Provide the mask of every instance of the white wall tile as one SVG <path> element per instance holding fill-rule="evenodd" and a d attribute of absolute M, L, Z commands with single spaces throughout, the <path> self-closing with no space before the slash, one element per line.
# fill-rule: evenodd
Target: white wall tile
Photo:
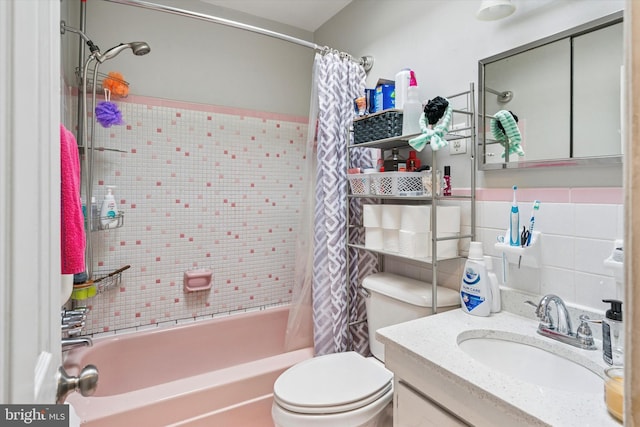
<path fill-rule="evenodd" d="M 616 228 L 616 239 L 622 239 L 624 240 L 625 233 L 624 226 L 624 205 L 618 205 L 617 207 L 616 218 L 617 227 Z"/>
<path fill-rule="evenodd" d="M 548 267 L 542 270 L 541 295 L 552 294 L 558 295 L 561 298 L 566 302 L 576 301 L 576 292 L 575 279 L 573 270 Z"/>
<path fill-rule="evenodd" d="M 507 230 L 509 226 L 511 203 L 503 202 L 484 202 L 479 210 L 482 210 L 482 225 L 483 227 Z"/>
<path fill-rule="evenodd" d="M 87 333 L 108 332 L 130 328 L 144 328 L 181 319 L 188 321 L 234 310 L 266 306 L 289 301 L 293 279 L 295 244 L 302 191 L 303 157 L 305 153 L 306 125 L 294 121 L 200 111 L 186 107 L 163 107 L 123 102 L 119 106 L 128 125 L 109 128 L 96 128 L 96 145 L 120 149 L 125 153 L 101 152 L 96 156 L 94 193 L 99 204 L 106 191 L 104 185 L 116 185 L 115 196 L 121 210 L 125 211 L 125 225 L 120 229 L 94 233 L 94 259 L 97 269 L 106 273 L 126 264 L 132 265 L 124 274 L 122 284 L 93 298 Z M 182 283 L 183 271 L 197 267 L 212 267 L 214 284 L 212 291 L 184 294 Z"/>
<path fill-rule="evenodd" d="M 616 287 L 611 272 L 604 268 L 603 262 L 611 253 L 615 236 L 622 235 L 623 206 L 607 204 L 542 203 L 539 212 L 536 216 L 536 230 L 543 234 L 539 268 L 524 267 L 518 269 L 516 264 L 509 265 L 507 286 L 539 295 L 554 293 L 560 295 L 566 302 L 585 306 L 599 311 L 603 308 L 602 299 L 616 297 Z M 494 248 L 494 243 L 501 230 L 495 228 L 496 222 L 495 217 L 509 208 L 509 203 L 484 201 L 482 205 L 482 220 L 477 222 L 477 236 L 484 244 L 485 254 L 500 258 L 500 251 Z M 499 278 L 503 278 L 499 261 L 496 272 Z M 521 220 L 523 218 L 521 205 Z"/>
<path fill-rule="evenodd" d="M 575 209 L 575 236 L 580 237 L 614 240 L 618 232 L 618 206 L 614 205 L 578 204 Z"/>
<path fill-rule="evenodd" d="M 541 295 L 541 269 L 523 266 L 522 265 L 519 269 L 517 264 L 510 264 L 507 274 L 508 274 L 508 286 L 512 287 L 519 290 L 537 295 Z"/>
<path fill-rule="evenodd" d="M 616 292 L 615 281 L 611 278 L 590 274 L 575 272 L 576 294 L 576 303 L 599 310 L 606 310 L 609 306 L 601 301 L 604 299 L 615 298 Z"/>
<path fill-rule="evenodd" d="M 613 246 L 613 241 L 609 241 L 596 239 L 589 239 L 575 238 L 575 267 L 576 271 L 603 275 L 608 275 L 609 273 L 604 266 L 604 260 L 610 256 Z"/>
<path fill-rule="evenodd" d="M 535 229 L 545 234 L 552 234 L 570 236 L 575 235 L 574 205 L 565 203 L 546 203 L 542 202 L 535 220 Z"/>
<path fill-rule="evenodd" d="M 575 265 L 575 240 L 573 237 L 545 234 L 540 241 L 541 246 L 542 262 L 543 266 L 548 266 L 569 269 L 574 269 Z"/>

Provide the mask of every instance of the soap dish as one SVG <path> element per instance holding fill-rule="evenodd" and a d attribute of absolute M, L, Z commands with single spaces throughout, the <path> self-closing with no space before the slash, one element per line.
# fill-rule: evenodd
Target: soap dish
<path fill-rule="evenodd" d="M 207 290 L 211 289 L 212 285 L 212 269 L 195 269 L 193 270 L 189 270 L 184 273 L 183 287 L 185 292 L 191 292 Z"/>

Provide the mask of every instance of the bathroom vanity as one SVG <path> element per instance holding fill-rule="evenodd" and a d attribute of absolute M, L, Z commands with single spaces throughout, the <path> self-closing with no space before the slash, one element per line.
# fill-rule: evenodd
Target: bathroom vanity
<path fill-rule="evenodd" d="M 604 401 L 604 370 L 607 366 L 602 359 L 601 342 L 597 339 L 598 350 L 584 350 L 543 337 L 535 333 L 539 322 L 504 311 L 487 317 L 470 316 L 459 309 L 378 330 L 377 337 L 385 346 L 385 366 L 394 373 L 394 426 L 456 426 L 460 425 L 489 426 L 621 426 L 607 411 Z M 480 344 L 479 350 L 465 344 Z M 506 343 L 514 349 L 501 347 Z"/>

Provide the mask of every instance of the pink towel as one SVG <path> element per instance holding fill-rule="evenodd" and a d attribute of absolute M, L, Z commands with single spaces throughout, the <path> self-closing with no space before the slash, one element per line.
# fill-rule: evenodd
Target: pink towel
<path fill-rule="evenodd" d="M 80 195 L 80 185 L 81 177 L 78 147 L 74 135 L 61 124 L 60 129 L 61 197 L 61 274 L 73 274 L 85 272 L 85 242 L 84 217 L 82 211 Z"/>

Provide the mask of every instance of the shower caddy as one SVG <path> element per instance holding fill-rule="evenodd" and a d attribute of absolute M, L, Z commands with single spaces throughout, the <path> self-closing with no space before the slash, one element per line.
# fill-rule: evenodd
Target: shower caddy
<path fill-rule="evenodd" d="M 453 118 L 452 123 L 456 123 L 455 117 L 464 117 L 465 127 L 456 129 L 454 133 L 450 132 L 444 137 L 448 141 L 469 139 L 468 155 L 470 171 L 470 195 L 455 195 L 443 196 L 436 191 L 440 186 L 437 162 L 438 151 L 432 151 L 431 176 L 431 188 L 434 190 L 430 196 L 357 194 L 347 191 L 346 215 L 347 221 L 347 248 L 346 252 L 347 262 L 346 280 L 349 284 L 351 263 L 349 257 L 349 248 L 377 253 L 379 269 L 384 272 L 384 259 L 385 255 L 432 265 L 432 312 L 437 314 L 437 288 L 438 262 L 446 258 L 438 258 L 438 242 L 448 240 L 475 239 L 476 226 L 475 219 L 476 183 L 476 127 L 474 83 L 470 82 L 468 91 L 446 96 L 449 101 L 457 98 L 462 99 L 466 98 L 466 106 L 461 109 L 453 109 Z M 431 232 L 431 258 L 425 259 L 405 256 L 399 253 L 365 247 L 363 244 L 351 243 L 351 233 L 353 228 L 363 228 L 362 223 L 356 224 L 349 224 L 350 212 L 350 203 L 351 198 L 376 199 L 379 203 L 406 204 L 431 204 L 430 226 Z M 437 205 L 444 200 L 465 200 L 470 203 L 471 221 L 470 233 L 447 237 L 438 237 L 437 229 Z M 351 167 L 350 154 L 352 149 L 361 148 L 381 148 L 381 157 L 385 159 L 385 151 L 395 148 L 410 148 L 408 141 L 419 134 L 397 136 L 360 143 L 354 143 L 353 131 L 349 130 L 348 135 L 346 158 L 347 169 Z M 348 331 L 349 345 L 353 346 L 351 328 L 366 322 L 366 319 L 350 319 Z M 351 313 L 353 301 L 351 292 L 347 292 L 347 312 Z"/>
<path fill-rule="evenodd" d="M 97 90 L 104 78 L 109 78 L 123 85 L 129 86 L 128 82 L 99 72 L 99 67 L 102 61 L 97 60 L 96 55 L 100 54 L 99 48 L 90 40 L 82 30 L 67 26 L 65 21 L 60 21 L 60 33 L 64 34 L 68 31 L 79 35 L 81 39 L 79 47 L 80 52 L 79 65 L 75 71 L 79 92 L 77 108 L 78 131 L 77 138 L 82 170 L 81 185 L 84 196 L 85 212 L 85 229 L 86 233 L 85 250 L 87 281 L 83 284 L 74 285 L 74 290 L 70 298 L 74 306 L 79 302 L 120 285 L 123 271 L 127 270 L 130 266 L 124 266 L 115 270 L 99 271 L 93 271 L 93 243 L 92 232 L 119 228 L 124 225 L 124 212 L 119 210 L 114 218 L 109 218 L 110 226 L 104 226 L 99 214 L 99 206 L 93 204 L 93 179 L 94 153 L 108 151 L 125 152 L 117 149 L 94 146 L 95 134 L 95 121 L 94 117 L 96 106 Z M 85 59 L 84 43 L 90 47 L 91 55 Z M 86 10 L 82 7 L 82 22 L 86 21 Z M 86 99 L 91 92 L 91 110 Z"/>

